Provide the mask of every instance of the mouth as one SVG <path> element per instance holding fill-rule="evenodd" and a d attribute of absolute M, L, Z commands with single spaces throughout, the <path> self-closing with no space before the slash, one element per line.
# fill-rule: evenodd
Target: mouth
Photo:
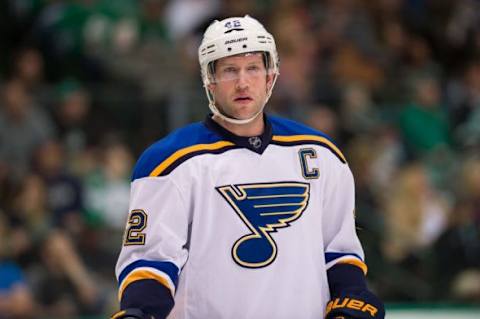
<path fill-rule="evenodd" d="M 239 96 L 234 99 L 235 102 L 243 103 L 247 103 L 251 101 L 253 101 L 253 99 L 251 97 L 247 96 Z"/>

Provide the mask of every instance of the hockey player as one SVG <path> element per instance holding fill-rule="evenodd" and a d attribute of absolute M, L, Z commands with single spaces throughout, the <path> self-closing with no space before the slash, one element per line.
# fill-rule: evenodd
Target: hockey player
<path fill-rule="evenodd" d="M 355 231 L 354 214 L 354 185 L 351 172 L 341 151 L 322 133 L 292 121 L 265 115 L 264 109 L 279 74 L 279 63 L 274 39 L 256 19 L 246 16 L 214 21 L 206 31 L 199 49 L 199 59 L 203 80 L 211 111 L 204 122 L 190 125 L 173 133 L 149 147 L 139 159 L 133 172 L 129 215 L 122 250 L 116 267 L 121 310 L 111 318 L 241 319 L 299 318 L 303 319 L 342 318 L 384 318 L 383 303 L 368 290 L 365 281 L 367 269 L 362 248 Z"/>

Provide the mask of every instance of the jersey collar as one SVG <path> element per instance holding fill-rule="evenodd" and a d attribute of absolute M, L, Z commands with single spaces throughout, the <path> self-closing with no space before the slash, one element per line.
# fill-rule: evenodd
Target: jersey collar
<path fill-rule="evenodd" d="M 262 154 L 270 143 L 272 139 L 272 126 L 265 113 L 264 118 L 265 127 L 264 131 L 261 135 L 257 136 L 247 137 L 239 136 L 229 131 L 220 125 L 212 119 L 213 114 L 208 114 L 204 122 L 205 126 L 227 140 L 231 142 L 240 147 L 246 148 L 258 154 Z"/>

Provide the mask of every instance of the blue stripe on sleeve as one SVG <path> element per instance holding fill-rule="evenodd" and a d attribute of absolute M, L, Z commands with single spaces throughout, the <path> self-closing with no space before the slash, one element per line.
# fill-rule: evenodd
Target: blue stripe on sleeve
<path fill-rule="evenodd" d="M 170 262 L 155 261 L 143 260 L 139 260 L 130 264 L 124 268 L 119 277 L 119 284 L 121 284 L 128 274 L 137 268 L 143 267 L 147 267 L 154 268 L 158 270 L 163 272 L 169 276 L 171 280 L 176 287 L 178 280 L 179 268 L 174 264 Z"/>
<path fill-rule="evenodd" d="M 353 256 L 357 258 L 362 261 L 364 260 L 358 255 L 353 253 L 345 253 L 331 252 L 327 252 L 326 254 L 325 252 L 325 257 L 326 263 L 328 263 L 339 258 L 346 256 Z"/>

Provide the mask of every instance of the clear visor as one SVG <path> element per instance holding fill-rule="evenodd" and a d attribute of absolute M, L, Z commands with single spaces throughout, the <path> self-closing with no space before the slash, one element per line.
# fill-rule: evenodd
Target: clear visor
<path fill-rule="evenodd" d="M 272 68 L 268 68 L 268 61 L 262 53 L 249 53 L 242 56 L 258 56 L 262 59 L 254 59 L 245 63 L 239 63 L 223 61 L 217 61 L 217 63 L 212 63 L 209 68 L 209 74 L 211 83 L 228 82 L 241 80 L 241 79 L 245 80 L 266 79 L 267 75 L 272 75 L 273 71 Z"/>

